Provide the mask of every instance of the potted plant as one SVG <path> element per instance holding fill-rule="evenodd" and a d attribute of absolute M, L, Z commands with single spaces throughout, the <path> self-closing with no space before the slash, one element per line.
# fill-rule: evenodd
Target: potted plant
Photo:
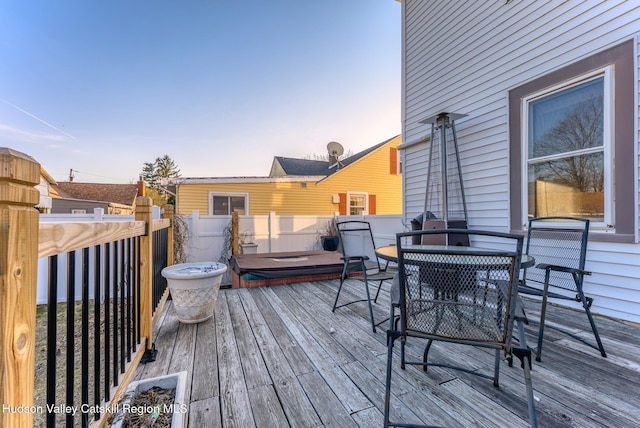
<path fill-rule="evenodd" d="M 240 237 L 240 245 L 242 254 L 256 254 L 258 245 L 254 241 L 254 237 L 255 235 L 251 232 L 243 232 Z"/>
<path fill-rule="evenodd" d="M 321 232 L 320 237 L 322 248 L 326 251 L 336 251 L 339 246 L 339 240 L 337 227 L 335 218 L 330 219 L 332 220 L 327 221 L 324 228 Z"/>
<path fill-rule="evenodd" d="M 167 375 L 130 382 L 124 396 L 117 406 L 118 411 L 110 423 L 110 428 L 121 428 L 125 426 L 151 426 L 157 422 L 163 426 L 169 421 L 172 428 L 180 428 L 186 425 L 186 414 L 189 406 L 186 399 L 187 377 L 187 371 L 182 371 Z M 140 411 L 132 412 L 125 412 L 126 408 L 133 408 Z"/>

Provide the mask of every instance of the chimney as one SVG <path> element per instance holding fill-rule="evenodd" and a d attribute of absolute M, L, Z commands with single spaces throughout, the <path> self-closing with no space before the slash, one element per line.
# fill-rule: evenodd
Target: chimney
<path fill-rule="evenodd" d="M 139 179 L 137 183 L 137 196 L 146 196 L 145 188 L 146 190 L 146 188 L 144 180 L 142 176 L 139 176 Z"/>
<path fill-rule="evenodd" d="M 334 155 L 335 154 L 329 153 L 328 157 L 329 161 L 329 166 L 332 166 L 338 162 L 338 158 Z"/>

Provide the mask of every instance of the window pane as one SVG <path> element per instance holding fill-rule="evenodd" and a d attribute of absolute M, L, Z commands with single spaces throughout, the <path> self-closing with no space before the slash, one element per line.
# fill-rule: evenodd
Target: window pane
<path fill-rule="evenodd" d="M 569 156 L 551 161 L 528 164 L 528 210 L 529 217 L 553 216 L 557 215 L 586 217 L 596 221 L 604 221 L 604 153 L 599 152 L 583 155 Z"/>
<path fill-rule="evenodd" d="M 230 198 L 231 208 L 231 212 L 236 212 L 240 215 L 244 215 L 245 213 L 245 200 L 244 196 L 231 196 Z"/>
<path fill-rule="evenodd" d="M 603 146 L 603 110 L 604 78 L 600 77 L 547 96 L 529 103 L 529 118 L 528 155 L 530 159 L 590 148 Z"/>
<path fill-rule="evenodd" d="M 365 195 L 350 195 L 350 215 L 357 215 L 364 211 L 365 211 Z"/>
<path fill-rule="evenodd" d="M 229 208 L 229 198 L 226 196 L 213 196 L 213 215 L 230 215 Z"/>

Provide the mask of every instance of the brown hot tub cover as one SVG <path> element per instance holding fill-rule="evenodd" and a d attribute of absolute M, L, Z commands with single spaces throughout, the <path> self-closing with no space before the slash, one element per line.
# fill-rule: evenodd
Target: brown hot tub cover
<path fill-rule="evenodd" d="M 265 278 L 281 278 L 320 274 L 338 273 L 342 272 L 343 267 L 342 254 L 339 252 L 330 252 L 329 251 L 305 251 L 270 253 L 240 255 L 236 255 L 231 258 L 230 265 L 231 269 L 239 275 L 248 273 Z"/>

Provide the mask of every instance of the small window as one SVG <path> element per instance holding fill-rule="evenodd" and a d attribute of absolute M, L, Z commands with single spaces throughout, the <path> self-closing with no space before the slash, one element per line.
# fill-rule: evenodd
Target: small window
<path fill-rule="evenodd" d="M 210 215 L 230 215 L 234 212 L 236 212 L 240 215 L 245 215 L 248 211 L 246 202 L 248 198 L 246 194 L 218 194 L 210 193 L 210 198 L 209 211 Z"/>
<path fill-rule="evenodd" d="M 71 214 L 86 214 L 86 209 L 72 209 L 71 212 Z"/>
<path fill-rule="evenodd" d="M 367 193 L 349 193 L 349 215 L 354 215 L 367 214 Z"/>

